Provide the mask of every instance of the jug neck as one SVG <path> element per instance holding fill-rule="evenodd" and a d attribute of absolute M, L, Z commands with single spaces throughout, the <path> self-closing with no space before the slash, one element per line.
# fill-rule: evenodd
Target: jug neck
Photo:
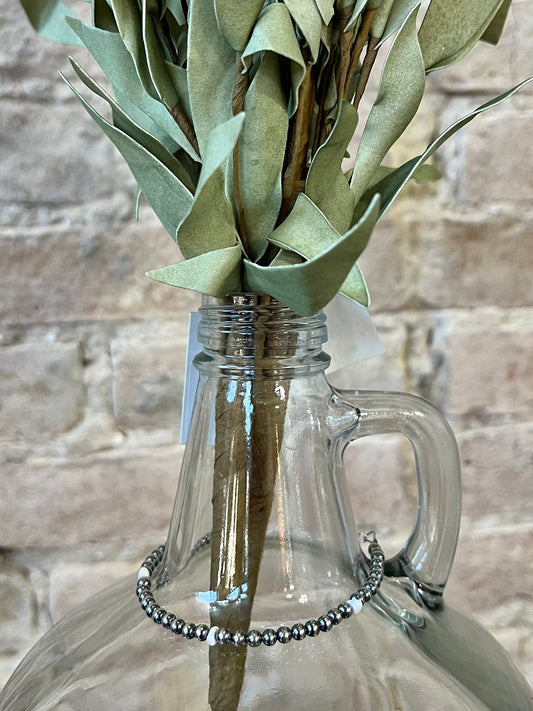
<path fill-rule="evenodd" d="M 213 597 L 221 601 L 236 589 L 246 589 L 249 600 L 268 589 L 285 598 L 298 594 L 305 600 L 323 603 L 324 588 L 331 587 L 333 599 L 351 590 L 359 570 L 360 553 L 338 446 L 339 423 L 347 416 L 345 403 L 339 403 L 324 374 L 330 358 L 321 351 L 327 335 L 324 314 L 304 318 L 268 298 L 255 295 L 240 295 L 222 304 L 209 301 L 202 306 L 199 336 L 204 351 L 194 359 L 200 378 L 168 541 L 161 581 L 168 581 L 179 575 L 192 561 L 191 554 L 200 538 L 211 533 L 210 557 L 209 584 Z"/>

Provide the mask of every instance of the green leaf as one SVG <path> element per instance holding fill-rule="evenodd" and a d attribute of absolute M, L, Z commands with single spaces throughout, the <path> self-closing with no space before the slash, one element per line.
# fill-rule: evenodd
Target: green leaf
<path fill-rule="evenodd" d="M 289 116 L 293 115 L 297 108 L 298 102 L 298 90 L 305 75 L 306 67 L 305 62 L 302 56 L 290 14 L 286 5 L 282 3 L 275 3 L 267 6 L 263 9 L 253 30 L 252 35 L 243 53 L 242 57 L 245 67 L 249 69 L 253 56 L 258 53 L 269 51 L 291 60 L 291 68 L 292 90 L 288 108 Z"/>
<path fill-rule="evenodd" d="M 108 0 L 92 0 L 92 22 L 94 27 L 103 30 L 113 32 L 118 32 L 118 29 L 114 15 L 107 1 Z"/>
<path fill-rule="evenodd" d="M 313 64 L 318 60 L 323 25 L 323 20 L 314 0 L 284 0 L 287 7 L 292 17 L 300 29 L 309 47 Z"/>
<path fill-rule="evenodd" d="M 491 23 L 502 4 L 503 0 L 450 0 L 432 0 L 427 11 L 419 32 L 419 39 L 425 66 L 427 71 L 433 71 L 452 65 L 464 57 L 480 39 Z"/>
<path fill-rule="evenodd" d="M 264 0 L 215 0 L 215 8 L 217 20 L 221 35 L 230 46 L 235 50 L 239 52 L 243 51 L 249 39 L 253 28 L 264 3 Z"/>
<path fill-rule="evenodd" d="M 395 0 L 381 0 L 371 27 L 371 36 L 377 38 L 381 38 L 384 32 L 394 1 Z"/>
<path fill-rule="evenodd" d="M 511 5 L 512 0 L 504 0 L 503 4 L 502 4 L 491 22 L 481 37 L 481 41 L 482 41 L 495 45 L 499 42 Z"/>
<path fill-rule="evenodd" d="M 162 52 L 160 42 L 147 6 L 147 0 L 142 0 L 142 33 L 148 69 L 153 85 L 159 98 L 170 111 L 174 108 L 179 101 L 179 97 L 173 82 L 168 67 L 171 65 L 166 61 Z"/>
<path fill-rule="evenodd" d="M 339 113 L 332 131 L 325 142 L 315 154 L 308 173 L 305 186 L 305 192 L 324 214 L 339 233 L 344 233 L 351 225 L 355 203 L 354 195 L 345 176 L 342 171 L 342 163 L 347 148 L 354 134 L 357 125 L 358 117 L 357 111 L 347 100 L 342 100 Z"/>
<path fill-rule="evenodd" d="M 363 11 L 366 7 L 368 3 L 368 0 L 357 0 L 355 4 L 353 12 L 351 18 L 348 23 L 346 27 L 347 31 L 351 30 L 355 28 Z"/>
<path fill-rule="evenodd" d="M 111 0 L 111 5 L 114 13 L 118 28 L 124 44 L 131 56 L 134 63 L 135 69 L 142 85 L 149 96 L 155 99 L 159 98 L 158 94 L 153 84 L 148 67 L 145 52 L 142 30 L 142 19 L 139 7 L 136 0 Z"/>
<path fill-rule="evenodd" d="M 390 12 L 383 34 L 380 41 L 377 46 L 378 48 L 384 42 L 393 34 L 400 29 L 408 17 L 412 12 L 416 6 L 420 5 L 420 0 L 395 0 Z"/>
<path fill-rule="evenodd" d="M 419 184 L 425 184 L 438 181 L 442 176 L 439 170 L 435 167 L 431 165 L 419 165 L 410 178 Z M 396 171 L 396 168 L 382 165 L 377 170 L 372 179 L 369 187 L 376 185 Z"/>
<path fill-rule="evenodd" d="M 219 298 L 231 293 L 237 293 L 241 291 L 241 281 L 240 277 L 242 252 L 241 245 L 237 244 L 233 246 L 208 252 L 175 264 L 147 272 L 147 276 L 156 281 L 173 286 L 201 292 Z"/>
<path fill-rule="evenodd" d="M 300 194 L 292 211 L 283 224 L 273 234 L 273 239 L 280 237 L 285 241 L 293 243 L 301 239 L 302 234 L 308 236 L 313 249 L 319 249 L 321 244 L 330 244 L 324 250 L 304 263 L 264 267 L 244 259 L 244 289 L 270 294 L 303 316 L 315 313 L 328 303 L 340 289 L 356 261 L 366 246 L 378 216 L 379 208 L 379 197 L 376 197 L 360 221 L 341 237 L 314 204 L 305 195 Z"/>
<path fill-rule="evenodd" d="M 65 81 L 88 112 L 121 153 L 127 162 L 142 192 L 167 231 L 175 240 L 177 227 L 192 205 L 193 196 L 175 175 L 153 155 L 133 139 L 118 128 L 108 123 L 77 91 L 64 76 Z"/>
<path fill-rule="evenodd" d="M 189 213 L 178 227 L 177 234 L 178 244 L 183 255 L 188 259 L 210 251 L 214 248 L 219 249 L 232 246 L 236 243 L 236 230 L 233 209 L 226 195 L 223 165 L 232 153 L 243 125 L 244 112 L 215 127 L 209 137 L 204 150 L 204 160 L 196 193 Z"/>
<path fill-rule="evenodd" d="M 362 203 L 371 200 L 375 193 L 381 193 L 382 203 L 380 218 L 385 214 L 407 182 L 422 164 L 447 140 L 461 128 L 466 125 L 479 114 L 497 106 L 517 92 L 520 88 L 533 81 L 533 77 L 521 83 L 504 93 L 487 102 L 457 121 L 449 127 L 433 141 L 421 155 L 414 158 L 398 168 L 383 180 L 373 186 L 371 190 L 362 199 Z"/>
<path fill-rule="evenodd" d="M 187 21 L 183 9 L 182 5 L 181 0 L 164 0 L 163 7 L 163 13 L 167 10 L 171 13 L 174 18 L 179 25 L 185 25 Z"/>
<path fill-rule="evenodd" d="M 214 0 L 192 0 L 189 4 L 189 32 L 187 62 L 187 70 L 189 93 L 192 116 L 201 154 L 202 154 L 210 132 L 218 124 L 230 119 L 232 115 L 232 96 L 235 79 L 236 63 L 236 53 L 224 39 L 220 32 L 215 12 Z"/>
<path fill-rule="evenodd" d="M 113 122 L 116 127 L 120 129 L 148 151 L 164 165 L 192 192 L 196 189 L 189 175 L 182 165 L 168 149 L 153 136 L 148 133 L 138 125 L 126 114 L 112 97 L 95 81 L 85 71 L 71 56 L 70 61 L 76 73 L 86 87 L 106 101 L 112 110 Z"/>
<path fill-rule="evenodd" d="M 334 14 L 334 8 L 335 0 L 315 0 L 316 4 L 324 22 L 327 26 L 329 24 Z"/>
<path fill-rule="evenodd" d="M 283 167 L 288 128 L 287 106 L 280 75 L 279 60 L 276 55 L 266 52 L 246 95 L 244 104 L 245 116 L 243 131 L 239 143 L 239 183 L 247 234 L 247 244 L 250 257 L 255 261 L 261 257 L 268 245 L 267 238 L 274 228 L 281 207 L 282 195 L 281 175 Z"/>
<path fill-rule="evenodd" d="M 413 9 L 395 38 L 384 65 L 377 97 L 369 115 L 362 135 L 355 162 L 351 185 L 357 202 L 366 189 L 372 177 L 390 148 L 404 131 L 415 114 L 423 96 L 425 84 L 424 64 L 418 42 L 416 24 L 418 6 Z"/>
<path fill-rule="evenodd" d="M 75 14 L 65 5 L 57 0 L 20 0 L 23 8 L 32 26 L 39 35 L 46 39 L 68 44 L 77 45 L 82 44 L 66 23 L 66 17 L 75 17 Z"/>
<path fill-rule="evenodd" d="M 183 133 L 167 110 L 158 99 L 154 99 L 145 91 L 136 71 L 134 63 L 121 38 L 118 34 L 91 27 L 74 18 L 67 21 L 91 53 L 107 76 L 113 88 L 117 103 L 146 130 L 154 135 L 172 151 L 174 143 L 181 147 L 195 160 L 199 159 L 196 153 Z M 132 111 L 132 105 L 138 109 Z M 153 125 L 159 126 L 159 131 Z"/>

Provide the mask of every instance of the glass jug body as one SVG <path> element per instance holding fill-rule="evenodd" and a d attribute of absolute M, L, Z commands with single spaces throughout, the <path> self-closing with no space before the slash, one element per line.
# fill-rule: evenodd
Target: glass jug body
<path fill-rule="evenodd" d="M 0 711 L 90 710 L 164 711 L 178 707 L 193 711 L 271 710 L 273 702 L 288 710 L 449 711 L 531 711 L 530 690 L 499 645 L 482 628 L 444 602 L 443 592 L 457 540 L 460 505 L 458 458 L 453 436 L 439 414 L 425 401 L 404 394 L 336 391 L 323 375 L 329 359 L 321 350 L 327 335 L 323 315 L 303 318 L 265 297 L 241 295 L 224 304 L 206 302 L 199 333 L 204 349 L 196 359 L 200 382 L 164 557 L 153 573 L 153 591 L 161 607 L 186 621 L 227 630 L 226 643 L 212 646 L 196 637 L 189 639 L 148 619 L 137 598 L 134 576 L 107 589 L 55 626 L 25 658 L 0 696 Z M 415 450 L 419 488 L 418 518 L 402 551 L 386 562 L 386 575 L 380 589 L 360 613 L 312 636 L 304 631 L 282 644 L 278 629 L 316 620 L 348 599 L 369 577 L 369 561 L 359 539 L 349 500 L 342 460 L 343 447 L 354 438 L 393 431 L 407 435 Z M 277 633 L 273 645 L 239 645 L 236 633 L 271 629 Z"/>

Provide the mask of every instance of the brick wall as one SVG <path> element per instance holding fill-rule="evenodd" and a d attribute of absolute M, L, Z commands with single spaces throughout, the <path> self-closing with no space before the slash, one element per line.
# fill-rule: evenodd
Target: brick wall
<path fill-rule="evenodd" d="M 182 454 L 179 438 L 179 408 L 188 312 L 197 305 L 196 296 L 149 282 L 142 273 L 176 259 L 173 243 L 146 208 L 139 223 L 133 222 L 135 187 L 122 160 L 57 78 L 56 68 L 67 69 L 66 50 L 36 38 L 28 27 L 15 0 L 0 4 L 0 237 L 2 273 L 0 295 L 0 686 L 26 651 L 53 622 L 102 585 L 135 569 L 148 541 L 164 539 Z M 460 444 L 464 484 L 463 529 L 447 597 L 487 625 L 533 682 L 533 565 L 530 558 L 533 541 L 533 245 L 533 143 L 531 139 L 533 88 L 528 89 L 492 114 L 478 118 L 439 152 L 437 163 L 445 177 L 437 186 L 410 188 L 377 231 L 362 262 L 373 297 L 372 313 L 387 349 L 386 355 L 361 364 L 342 385 L 408 390 L 430 398 L 451 421 Z M 497 49 L 479 46 L 467 63 L 431 78 L 431 89 L 405 143 L 392 158 L 397 161 L 421 151 L 434 133 L 489 97 L 533 73 L 531 12 L 526 0 L 515 0 L 505 37 Z M 409 530 L 416 502 L 411 453 L 403 442 L 390 438 L 355 445 L 347 458 L 358 521 L 378 526 L 391 554 Z"/>

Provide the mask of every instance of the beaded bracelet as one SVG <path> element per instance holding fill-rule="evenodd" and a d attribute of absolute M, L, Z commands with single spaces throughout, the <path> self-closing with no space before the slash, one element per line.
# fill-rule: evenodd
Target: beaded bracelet
<path fill-rule="evenodd" d="M 144 561 L 138 572 L 136 593 L 142 608 L 153 622 L 184 638 L 205 641 L 211 646 L 218 644 L 232 644 L 237 647 L 245 646 L 256 647 L 261 645 L 272 646 L 278 642 L 285 645 L 293 639 L 299 641 L 309 637 L 315 637 L 321 632 L 327 632 L 344 620 L 361 611 L 364 604 L 375 595 L 381 584 L 384 574 L 384 555 L 373 531 L 366 534 L 360 534 L 362 542 L 369 542 L 370 572 L 364 585 L 351 595 L 349 599 L 316 619 L 296 623 L 291 626 L 282 625 L 276 630 L 269 628 L 262 631 L 255 629 L 232 632 L 228 629 L 188 622 L 167 611 L 158 604 L 151 589 L 152 575 L 161 562 L 165 549 L 164 544 L 152 552 Z M 191 555 L 210 543 L 211 537 L 208 533 L 198 541 L 191 551 Z"/>

